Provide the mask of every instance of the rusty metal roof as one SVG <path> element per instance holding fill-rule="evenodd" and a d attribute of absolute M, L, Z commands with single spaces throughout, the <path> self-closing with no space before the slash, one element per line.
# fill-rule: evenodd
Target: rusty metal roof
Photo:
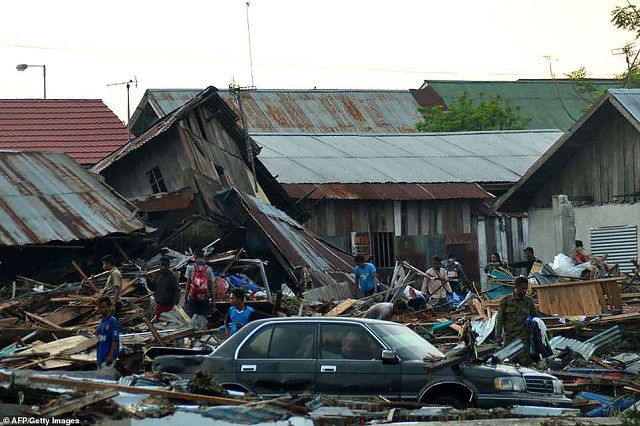
<path fill-rule="evenodd" d="M 312 199 L 326 198 L 330 199 L 391 200 L 415 200 L 460 199 L 490 199 L 494 197 L 476 183 L 378 183 L 370 184 L 366 183 L 360 184 L 337 183 L 335 184 L 286 184 L 282 185 L 291 198 L 298 199 L 305 197 Z"/>
<path fill-rule="evenodd" d="M 282 211 L 270 205 L 265 204 L 255 197 L 240 194 L 237 190 L 233 189 L 216 197 L 216 201 L 222 206 L 228 218 L 237 226 L 247 226 L 249 222 L 254 222 L 258 227 L 258 231 L 268 243 L 283 267 L 289 274 L 293 282 L 297 281 L 297 268 L 306 267 L 311 273 L 314 288 L 345 282 L 351 283 L 353 271 L 352 256 L 331 246 L 308 231 L 301 225 Z"/>
<path fill-rule="evenodd" d="M 127 234 L 144 228 L 144 224 L 135 216 L 135 207 L 124 200 L 66 154 L 62 153 L 39 152 L 0 151 L 0 246 L 19 246 L 33 244 L 43 244 L 54 241 L 66 242 L 77 240 L 87 240 L 119 233 Z"/>
<path fill-rule="evenodd" d="M 409 133 L 416 132 L 416 124 L 420 119 L 417 106 L 445 105 L 443 101 L 432 88 L 412 90 L 252 90 L 242 92 L 243 109 L 247 120 L 249 133 L 392 133 Z M 134 134 L 141 134 L 155 121 L 178 108 L 198 94 L 200 90 L 186 89 L 148 89 L 130 120 Z M 236 102 L 227 90 L 220 90 L 219 94 L 235 112 L 239 113 Z"/>
<path fill-rule="evenodd" d="M 375 183 L 461 183 L 516 182 L 528 169 L 563 133 L 557 130 L 528 130 L 523 131 L 393 134 L 259 134 L 251 136 L 263 148 L 259 157 L 273 175 L 277 175 L 280 184 Z"/>

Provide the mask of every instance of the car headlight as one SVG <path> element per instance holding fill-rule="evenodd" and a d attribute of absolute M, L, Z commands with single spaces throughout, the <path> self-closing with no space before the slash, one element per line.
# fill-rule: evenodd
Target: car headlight
<path fill-rule="evenodd" d="M 554 394 L 564 395 L 564 390 L 562 381 L 558 379 L 554 379 L 553 382 L 553 384 Z"/>
<path fill-rule="evenodd" d="M 495 389 L 503 391 L 525 391 L 526 388 L 524 379 L 520 377 L 503 377 L 499 378 L 494 378 L 494 385 Z"/>

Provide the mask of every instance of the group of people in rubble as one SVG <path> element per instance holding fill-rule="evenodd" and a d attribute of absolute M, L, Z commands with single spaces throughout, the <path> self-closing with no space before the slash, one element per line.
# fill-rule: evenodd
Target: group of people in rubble
<path fill-rule="evenodd" d="M 101 318 L 96 333 L 98 339 L 97 348 L 97 360 L 98 368 L 112 366 L 119 357 L 119 321 L 122 310 L 122 274 L 116 266 L 113 255 L 107 255 L 102 258 L 103 269 L 108 273 L 104 292 L 113 292 L 113 299 L 106 295 L 101 296 L 96 303 Z M 216 288 L 216 277 L 211 267 L 205 263 L 202 249 L 194 250 L 194 257 L 187 266 L 185 274 L 186 278 L 185 306 L 188 316 L 200 315 L 205 317 L 211 314 L 220 291 Z M 147 282 L 148 288 L 154 292 L 155 308 L 153 322 L 158 322 L 162 313 L 171 311 L 180 303 L 181 295 L 178 278 L 170 268 L 170 258 L 163 255 L 160 259 L 160 268 Z M 220 331 L 227 337 L 234 334 L 243 326 L 255 319 L 255 310 L 245 304 L 245 291 L 241 288 L 234 288 L 230 294 L 230 306 Z"/>

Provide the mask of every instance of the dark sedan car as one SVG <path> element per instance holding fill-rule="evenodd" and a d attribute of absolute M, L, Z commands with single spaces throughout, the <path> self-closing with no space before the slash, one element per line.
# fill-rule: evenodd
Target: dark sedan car
<path fill-rule="evenodd" d="M 165 371 L 189 377 L 197 370 L 206 369 L 224 388 L 267 396 L 307 391 L 317 393 L 355 397 L 383 396 L 389 399 L 415 400 L 432 404 L 448 404 L 458 408 L 475 405 L 484 408 L 514 405 L 538 405 L 564 407 L 572 406 L 570 400 L 563 396 L 562 382 L 555 377 L 530 369 L 505 365 L 461 364 L 427 373 L 425 358 L 444 356 L 441 352 L 424 339 L 405 326 L 387 321 L 346 318 L 292 317 L 262 320 L 249 323 L 208 356 L 160 356 L 154 360 L 154 371 Z"/>

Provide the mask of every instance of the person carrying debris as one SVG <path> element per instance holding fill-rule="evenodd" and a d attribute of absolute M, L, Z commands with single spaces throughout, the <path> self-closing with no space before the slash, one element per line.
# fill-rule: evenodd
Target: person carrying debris
<path fill-rule="evenodd" d="M 391 321 L 394 316 L 402 315 L 408 311 L 408 307 L 407 303 L 403 300 L 398 300 L 393 303 L 388 302 L 384 302 L 375 304 L 366 311 L 363 316 L 364 318 L 384 320 L 387 321 Z"/>
<path fill-rule="evenodd" d="M 446 270 L 442 268 L 440 256 L 433 256 L 433 266 L 425 272 L 426 276 L 423 281 L 422 288 L 422 292 L 425 297 L 433 299 L 446 299 L 446 294 L 452 294 L 452 290 L 450 285 L 448 276 Z"/>
<path fill-rule="evenodd" d="M 225 336 L 229 336 L 234 334 L 242 327 L 255 319 L 255 312 L 253 308 L 244 304 L 245 297 L 245 293 L 243 289 L 235 289 L 232 290 L 230 302 L 231 306 L 225 318 L 224 324 L 225 332 Z"/>
<path fill-rule="evenodd" d="M 529 276 L 534 263 L 543 263 L 535 257 L 534 250 L 532 247 L 526 247 L 524 250 L 525 260 L 517 262 L 509 263 L 508 262 L 508 266 L 514 268 L 527 268 L 527 276 Z"/>
<path fill-rule="evenodd" d="M 173 272 L 169 269 L 170 259 L 163 255 L 160 260 L 160 271 L 155 274 L 148 285 L 149 289 L 154 291 L 155 305 L 155 314 L 153 322 L 157 322 L 163 312 L 168 312 L 173 310 L 175 304 L 179 301 L 180 295 L 180 290 L 177 278 Z"/>
<path fill-rule="evenodd" d="M 505 271 L 509 271 L 507 263 L 503 262 L 498 252 L 495 252 L 490 255 L 489 261 L 484 269 L 485 273 L 489 274 L 493 271 L 497 269 L 504 269 Z"/>
<path fill-rule="evenodd" d="M 205 317 L 211 315 L 211 308 L 215 302 L 216 293 L 213 287 L 215 281 L 215 277 L 212 268 L 207 265 L 204 259 L 204 255 L 201 249 L 194 250 L 195 262 L 188 265 L 186 269 L 186 277 L 187 281 L 186 296 L 187 301 L 186 306 L 187 314 L 191 317 L 196 314 L 201 315 Z"/>
<path fill-rule="evenodd" d="M 355 280 L 355 293 L 357 296 L 358 286 L 365 297 L 370 296 L 377 292 L 377 272 L 375 266 L 371 263 L 366 263 L 363 255 L 359 255 L 354 258 L 356 265 L 354 268 Z"/>
<path fill-rule="evenodd" d="M 466 275 L 461 264 L 457 260 L 454 254 L 449 254 L 448 259 L 444 262 L 442 262 L 442 267 L 446 270 L 450 285 L 453 291 L 459 295 L 464 296 L 466 292 L 465 290 L 468 280 Z"/>
<path fill-rule="evenodd" d="M 98 340 L 97 345 L 97 361 L 98 369 L 110 366 L 119 358 L 119 325 L 118 321 L 112 314 L 112 304 L 111 299 L 107 296 L 103 296 L 98 299 L 98 309 L 101 319 L 96 332 Z"/>
<path fill-rule="evenodd" d="M 527 352 L 522 361 L 522 365 L 531 365 L 531 357 L 528 355 L 531 342 L 527 324 L 528 317 L 532 318 L 537 316 L 536 310 L 532 299 L 526 295 L 528 288 L 528 281 L 526 277 L 520 276 L 515 278 L 514 283 L 514 289 L 512 294 L 504 298 L 500 304 L 496 321 L 496 341 L 499 345 L 503 343 L 508 344 L 517 339 L 521 339 Z"/>
<path fill-rule="evenodd" d="M 108 271 L 109 272 L 105 289 L 110 289 L 112 286 L 114 292 L 115 318 L 120 318 L 122 307 L 121 297 L 122 281 L 122 275 L 118 268 L 115 267 L 115 261 L 113 255 L 109 254 L 103 257 L 102 260 L 103 270 Z"/>

